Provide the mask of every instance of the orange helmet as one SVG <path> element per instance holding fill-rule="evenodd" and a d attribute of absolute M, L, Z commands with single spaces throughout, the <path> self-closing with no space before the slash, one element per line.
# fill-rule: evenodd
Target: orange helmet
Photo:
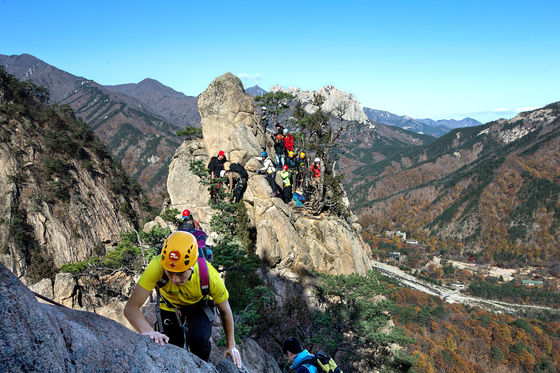
<path fill-rule="evenodd" d="M 276 138 L 279 140 L 280 139 L 282 139 L 282 135 L 281 134 L 277 134 Z"/>
<path fill-rule="evenodd" d="M 175 231 L 166 240 L 163 246 L 161 254 L 161 263 L 164 268 L 171 272 L 183 272 L 193 267 L 198 259 L 198 246 L 197 241 L 193 234 L 183 231 Z"/>

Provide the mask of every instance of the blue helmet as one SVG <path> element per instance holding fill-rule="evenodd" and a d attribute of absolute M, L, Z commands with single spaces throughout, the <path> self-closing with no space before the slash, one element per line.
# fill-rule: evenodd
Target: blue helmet
<path fill-rule="evenodd" d="M 261 154 L 262 157 L 267 157 L 267 152 L 265 151 L 264 150 Z"/>

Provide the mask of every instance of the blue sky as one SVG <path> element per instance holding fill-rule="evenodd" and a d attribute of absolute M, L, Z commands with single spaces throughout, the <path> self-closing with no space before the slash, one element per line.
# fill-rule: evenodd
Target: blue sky
<path fill-rule="evenodd" d="M 375 1 L 214 1 L 210 2 L 172 1 L 70 1 L 0 0 L 3 35 L 0 42 L 0 54 L 9 55 L 27 53 L 72 74 L 84 77 L 105 85 L 136 83 L 146 78 L 152 78 L 185 94 L 195 96 L 203 92 L 213 79 L 229 71 L 241 77 L 246 87 L 257 85 L 267 90 L 277 84 L 311 90 L 330 84 L 354 95 L 366 107 L 419 118 L 460 119 L 468 116 L 484 122 L 502 117 L 511 119 L 520 109 L 540 107 L 560 100 L 560 1 Z"/>

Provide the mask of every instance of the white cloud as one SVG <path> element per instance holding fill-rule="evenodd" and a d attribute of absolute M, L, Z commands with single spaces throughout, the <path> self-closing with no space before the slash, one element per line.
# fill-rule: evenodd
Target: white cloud
<path fill-rule="evenodd" d="M 253 81 L 257 82 L 261 80 L 262 76 L 258 73 L 254 74 L 256 75 L 251 75 L 243 73 L 239 73 L 238 76 L 241 80 L 248 81 Z"/>
<path fill-rule="evenodd" d="M 527 107 L 523 108 L 519 108 L 515 110 L 515 112 L 520 113 L 520 112 L 529 111 L 541 108 L 539 107 Z"/>

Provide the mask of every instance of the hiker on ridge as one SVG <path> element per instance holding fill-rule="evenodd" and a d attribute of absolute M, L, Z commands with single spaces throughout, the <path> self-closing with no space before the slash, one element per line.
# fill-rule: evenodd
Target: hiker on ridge
<path fill-rule="evenodd" d="M 269 157 L 267 152 L 263 151 L 261 154 L 261 157 L 254 157 L 256 159 L 263 162 L 263 168 L 257 170 L 257 174 L 265 174 L 268 182 L 272 189 L 271 197 L 276 197 L 278 193 L 275 179 L 276 177 L 276 169 L 271 158 Z"/>
<path fill-rule="evenodd" d="M 286 128 L 284 129 L 283 130 L 283 138 L 285 145 L 286 152 L 291 151 L 293 152 L 294 148 L 294 137 L 290 134 L 288 129 Z"/>
<path fill-rule="evenodd" d="M 167 238 L 162 248 L 161 254 L 152 259 L 137 284 L 124 309 L 124 315 L 139 334 L 147 336 L 160 345 L 170 343 L 180 347 L 188 347 L 191 352 L 203 360 L 209 361 L 211 346 L 210 340 L 212 329 L 214 301 L 218 308 L 226 340 L 226 350 L 224 356 L 230 355 L 237 368 L 242 368 L 241 356 L 235 345 L 233 316 L 228 300 L 229 294 L 218 272 L 202 258 L 199 261 L 199 252 L 196 239 L 193 234 L 183 231 L 175 231 Z M 160 331 L 155 331 L 146 320 L 140 309 L 156 285 L 161 293 L 160 308 Z M 183 328 L 185 321 L 188 327 L 185 334 Z M 203 295 L 204 289 L 208 289 L 208 295 Z"/>
<path fill-rule="evenodd" d="M 276 123 L 275 125 L 276 131 L 275 136 L 277 135 L 281 135 L 282 137 L 284 128 L 283 125 L 282 127 L 280 123 Z"/>
<path fill-rule="evenodd" d="M 310 169 L 311 173 L 313 176 L 313 181 L 314 187 L 317 187 L 318 185 L 321 174 L 320 159 L 315 157 L 313 165 L 311 165 Z"/>
<path fill-rule="evenodd" d="M 275 154 L 276 162 L 276 167 L 278 171 L 281 170 L 285 163 L 284 153 L 285 149 L 285 144 L 283 140 L 282 135 L 278 134 L 277 133 L 274 145 Z"/>
<path fill-rule="evenodd" d="M 285 163 L 288 167 L 288 171 L 290 172 L 290 181 L 292 186 L 292 190 L 296 185 L 296 178 L 298 170 L 298 166 L 297 159 L 294 155 L 294 151 L 288 151 L 287 157 L 286 158 Z"/>
<path fill-rule="evenodd" d="M 244 167 L 239 163 L 231 163 L 229 169 L 225 174 L 228 179 L 229 184 L 226 193 L 233 193 L 235 198 L 234 203 L 238 203 L 241 199 L 246 189 L 248 180 L 248 174 Z"/>
<path fill-rule="evenodd" d="M 288 170 L 288 165 L 284 165 L 282 170 L 279 173 L 282 179 L 283 183 L 283 199 L 284 203 L 289 204 L 291 207 L 292 203 L 291 201 L 292 199 L 292 192 L 291 179 L 290 181 L 291 174 Z"/>
<path fill-rule="evenodd" d="M 265 132 L 268 125 L 268 118 L 266 114 L 266 108 L 267 107 L 263 106 L 261 108 L 261 118 Z"/>
<path fill-rule="evenodd" d="M 224 170 L 224 165 L 226 161 L 225 153 L 221 150 L 220 150 L 217 156 L 212 157 L 208 165 L 209 173 L 211 178 L 218 178 L 220 174 L 220 171 Z"/>
<path fill-rule="evenodd" d="M 296 177 L 296 188 L 302 191 L 306 187 L 308 182 L 311 177 L 311 173 L 309 169 L 309 159 L 303 151 L 301 151 L 296 161 L 297 161 L 299 171 Z"/>
<path fill-rule="evenodd" d="M 188 209 L 185 209 L 182 214 L 182 218 L 183 220 L 181 224 L 179 225 L 178 229 L 190 230 L 193 229 L 201 229 L 200 224 L 196 221 L 194 219 L 191 213 Z"/>

